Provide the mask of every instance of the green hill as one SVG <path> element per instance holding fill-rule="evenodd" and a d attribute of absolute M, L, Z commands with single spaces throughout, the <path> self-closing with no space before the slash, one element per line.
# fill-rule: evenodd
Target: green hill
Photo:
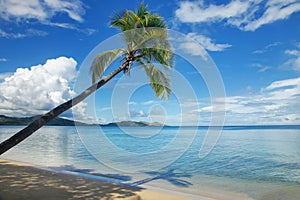
<path fill-rule="evenodd" d="M 19 118 L 15 117 L 10 117 L 2 115 L 0 115 L 0 125 L 6 125 L 19 126 L 23 126 L 27 125 L 40 116 L 26 117 Z M 75 124 L 75 122 L 71 120 L 60 118 L 58 117 L 54 119 L 47 124 L 49 126 L 74 126 Z M 81 122 L 76 122 L 76 125 L 89 125 Z"/>

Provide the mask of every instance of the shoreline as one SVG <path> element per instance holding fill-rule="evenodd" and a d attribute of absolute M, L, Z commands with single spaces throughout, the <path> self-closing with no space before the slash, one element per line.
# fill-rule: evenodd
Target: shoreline
<path fill-rule="evenodd" d="M 105 180 L 100 180 L 104 178 L 94 175 L 88 176 L 78 173 L 59 171 L 44 167 L 36 166 L 26 163 L 22 163 L 17 161 L 13 161 L 0 158 L 0 168 L 1 172 L 0 177 L 0 200 L 13 199 L 38 199 L 42 198 L 51 199 L 84 199 L 88 198 L 95 199 L 117 199 L 140 200 L 154 200 L 158 199 L 187 200 L 191 199 L 204 200 L 218 200 L 218 199 L 205 195 L 201 196 L 185 193 L 178 191 L 174 191 L 151 186 L 142 187 L 134 186 L 120 182 L 118 183 L 109 178 L 104 177 Z"/>

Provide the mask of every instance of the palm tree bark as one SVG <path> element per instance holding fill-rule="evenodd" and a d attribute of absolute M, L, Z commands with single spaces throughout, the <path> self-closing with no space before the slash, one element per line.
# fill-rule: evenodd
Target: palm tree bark
<path fill-rule="evenodd" d="M 111 73 L 106 77 L 102 79 L 88 88 L 79 95 L 72 99 L 58 106 L 53 109 L 32 122 L 26 127 L 8 139 L 4 141 L 0 144 L 0 155 L 2 154 L 22 141 L 28 137 L 32 134 L 37 130 L 62 113 L 81 102 L 91 94 L 104 85 L 115 76 L 120 72 L 125 70 L 130 64 L 132 60 L 127 60 L 117 69 Z"/>

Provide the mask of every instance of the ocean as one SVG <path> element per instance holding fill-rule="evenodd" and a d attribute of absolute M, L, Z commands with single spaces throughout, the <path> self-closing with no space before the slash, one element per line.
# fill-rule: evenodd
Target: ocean
<path fill-rule="evenodd" d="M 108 178 L 108 180 L 140 186 L 158 187 L 163 189 L 177 191 L 188 194 L 219 194 L 230 193 L 244 196 L 244 199 L 300 199 L 300 129 L 298 125 L 293 127 L 287 126 L 256 126 L 224 127 L 216 143 L 208 154 L 204 157 L 199 156 L 199 152 L 203 145 L 204 140 L 207 134 L 207 127 L 99 127 L 95 126 L 67 127 L 46 126 L 12 149 L 0 156 L 0 158 L 23 162 L 53 170 L 89 176 L 96 178 Z M 4 140 L 22 128 L 18 126 L 0 126 L 0 141 Z"/>

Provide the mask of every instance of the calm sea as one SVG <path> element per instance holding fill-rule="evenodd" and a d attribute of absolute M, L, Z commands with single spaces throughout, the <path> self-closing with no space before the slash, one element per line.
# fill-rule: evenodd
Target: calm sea
<path fill-rule="evenodd" d="M 189 194 L 223 192 L 233 192 L 246 194 L 249 198 L 258 199 L 276 199 L 275 196 L 281 195 L 280 199 L 300 199 L 300 127 L 262 127 L 230 127 L 224 128 L 217 143 L 208 155 L 203 158 L 199 158 L 199 152 L 207 132 L 207 128 L 184 127 L 166 127 L 162 128 L 152 127 L 127 127 L 121 129 L 117 127 L 58 127 L 48 126 L 43 128 L 35 133 L 22 143 L 0 156 L 1 158 L 24 162 L 61 171 L 83 174 L 101 174 L 113 180 L 142 186 L 146 185 L 184 192 Z M 23 127 L 0 126 L 0 141 L 4 140 Z"/>

